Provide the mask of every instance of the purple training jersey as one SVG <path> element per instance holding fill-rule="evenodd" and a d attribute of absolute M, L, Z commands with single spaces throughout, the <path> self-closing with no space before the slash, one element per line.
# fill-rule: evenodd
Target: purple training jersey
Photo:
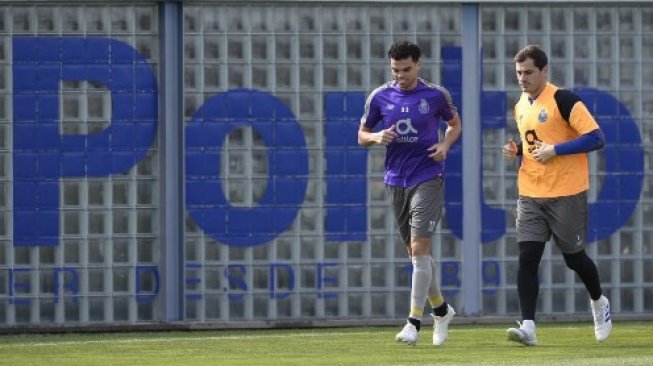
<path fill-rule="evenodd" d="M 365 112 L 361 120 L 363 126 L 372 129 L 381 121 L 385 130 L 395 124 L 395 132 L 399 135 L 386 147 L 385 170 L 385 183 L 392 186 L 411 187 L 423 182 L 434 178 L 444 173 L 444 162 L 436 162 L 427 156 L 431 153 L 427 149 L 438 142 L 438 126 L 441 121 L 449 121 L 454 117 L 456 110 L 448 91 L 440 86 L 418 79 L 416 87 L 407 91 L 401 90 L 393 80 L 377 88 L 368 96 L 365 107 Z"/>

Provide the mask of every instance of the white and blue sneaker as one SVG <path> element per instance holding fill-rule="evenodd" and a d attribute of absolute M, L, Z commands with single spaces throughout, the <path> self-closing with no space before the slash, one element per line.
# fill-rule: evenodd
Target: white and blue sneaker
<path fill-rule="evenodd" d="M 438 316 L 431 314 L 434 320 L 433 329 L 433 345 L 439 346 L 445 342 L 448 336 L 448 326 L 451 321 L 454 317 L 456 313 L 454 309 L 451 305 L 447 304 L 447 313 L 443 316 Z"/>
<path fill-rule="evenodd" d="M 591 300 L 591 306 L 594 323 L 594 327 L 595 337 L 597 341 L 602 342 L 606 340 L 611 333 L 612 327 L 610 307 L 609 301 L 606 297 L 602 295 L 597 301 Z"/>
<path fill-rule="evenodd" d="M 521 343 L 527 346 L 537 346 L 538 342 L 536 337 L 535 328 L 534 322 L 530 321 L 525 321 L 521 323 L 517 322 L 520 328 L 509 328 L 507 331 L 508 340 L 516 342 Z"/>
<path fill-rule="evenodd" d="M 395 340 L 398 342 L 402 342 L 409 345 L 415 346 L 419 338 L 419 334 L 415 326 L 408 321 L 401 331 L 396 335 Z"/>

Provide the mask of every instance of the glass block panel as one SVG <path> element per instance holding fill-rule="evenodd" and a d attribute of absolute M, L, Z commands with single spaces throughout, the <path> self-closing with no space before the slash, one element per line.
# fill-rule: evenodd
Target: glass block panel
<path fill-rule="evenodd" d="M 121 267 L 115 268 L 114 266 L 113 275 L 113 293 L 120 292 L 127 292 L 129 289 L 129 274 L 130 268 L 126 267 Z"/>
<path fill-rule="evenodd" d="M 108 30 L 108 18 L 107 9 L 103 7 L 88 7 L 85 11 L 86 28 L 87 32 L 97 33 L 101 33 Z"/>
<path fill-rule="evenodd" d="M 74 7 L 62 7 L 60 11 L 61 22 L 62 26 L 62 31 L 67 32 L 78 32 L 82 30 L 83 22 L 82 12 L 80 8 Z"/>
<path fill-rule="evenodd" d="M 91 211 L 88 215 L 88 227 L 87 231 L 89 235 L 98 235 L 107 233 L 107 222 L 109 215 L 109 213 L 105 211 Z"/>
<path fill-rule="evenodd" d="M 113 297 L 113 320 L 118 322 L 123 321 L 129 321 L 129 316 L 130 302 L 129 297 L 123 296 L 121 297 Z"/>
<path fill-rule="evenodd" d="M 157 16 L 156 9 L 152 7 L 134 7 L 133 11 L 134 15 L 135 31 L 138 32 L 156 32 L 158 28 L 157 20 Z"/>
<path fill-rule="evenodd" d="M 520 10 L 506 10 L 504 13 L 504 30 L 508 32 L 513 31 L 517 31 L 521 30 L 522 26 L 521 25 L 523 17 Z"/>
<path fill-rule="evenodd" d="M 235 61 L 236 60 L 245 58 L 245 46 L 243 40 L 240 38 L 233 37 L 228 39 L 228 51 L 227 53 L 230 59 Z"/>
<path fill-rule="evenodd" d="M 589 58 L 590 53 L 591 49 L 590 50 L 591 44 L 591 37 L 578 36 L 574 38 L 574 58 Z"/>
<path fill-rule="evenodd" d="M 365 73 L 364 69 L 362 65 L 350 65 L 347 69 L 347 86 L 353 88 L 357 86 L 362 87 L 364 79 Z"/>
<path fill-rule="evenodd" d="M 371 271 L 370 275 L 371 279 L 371 283 L 373 287 L 379 287 L 383 288 L 392 282 L 387 269 L 388 264 L 384 263 L 385 264 L 371 264 Z"/>
<path fill-rule="evenodd" d="M 138 182 L 137 187 L 137 204 L 144 205 L 151 205 L 155 203 L 155 196 L 156 192 L 154 190 L 155 187 L 154 182 L 148 181 L 141 181 L 143 182 Z"/>
<path fill-rule="evenodd" d="M 329 87 L 335 88 L 340 86 L 339 69 L 336 65 L 325 65 L 323 71 L 323 85 Z"/>
<path fill-rule="evenodd" d="M 188 89 L 192 90 L 196 90 L 201 83 L 199 80 L 202 74 L 202 70 L 196 65 L 186 65 L 184 68 L 184 86 Z M 195 100 L 191 99 L 187 99 L 185 104 L 188 108 L 194 104 L 191 103 Z M 214 70 L 214 66 L 211 66 L 210 69 Z M 195 109 L 190 109 L 194 112 L 195 112 Z M 184 114 L 189 115 L 189 112 Z M 217 75 L 213 76 L 217 78 Z"/>
<path fill-rule="evenodd" d="M 64 212 L 63 215 L 64 219 L 63 220 L 63 229 L 64 234 L 77 235 L 81 234 L 81 222 L 83 218 L 79 212 Z"/>
<path fill-rule="evenodd" d="M 160 251 L 159 242 L 157 239 L 147 238 L 137 238 L 137 261 L 141 263 L 156 262 L 160 261 L 159 255 Z"/>
<path fill-rule="evenodd" d="M 233 64 L 228 66 L 228 84 L 230 88 L 241 88 L 245 85 L 245 81 L 244 66 L 240 65 Z"/>
<path fill-rule="evenodd" d="M 188 16 L 185 18 L 185 23 L 188 24 L 188 28 L 192 30 L 196 30 L 200 27 L 196 24 L 201 24 L 202 29 L 206 31 L 221 31 L 225 29 L 224 16 L 228 19 L 232 19 L 232 21 L 229 25 L 239 30 L 245 29 L 244 28 L 242 17 L 237 14 L 234 14 L 232 9 L 228 9 L 226 12 L 222 9 L 218 8 L 213 8 L 199 7 L 193 10 L 192 16 Z"/>
<path fill-rule="evenodd" d="M 106 192 L 106 186 L 104 182 L 88 182 L 88 196 L 87 200 L 89 205 L 93 205 L 104 206 L 107 200 L 106 199 L 107 195 Z"/>
<path fill-rule="evenodd" d="M 555 9 L 551 9 L 550 16 L 550 24 L 549 26 L 552 32 L 562 32 L 567 31 L 568 28 L 567 23 L 567 19 L 566 15 L 568 12 L 568 10 L 563 8 Z"/>
<path fill-rule="evenodd" d="M 224 46 L 220 38 L 210 38 L 208 39 L 204 39 L 203 48 L 203 55 L 205 61 L 216 60 L 214 61 L 220 60 L 223 56 Z M 187 43 L 185 48 L 186 52 L 191 54 L 192 57 L 198 51 L 197 46 L 192 43 Z"/>
<path fill-rule="evenodd" d="M 131 245 L 129 239 L 115 239 L 112 244 L 113 258 L 113 263 L 125 263 L 130 261 L 129 251 Z"/>
<path fill-rule="evenodd" d="M 275 52 L 276 58 L 279 62 L 288 61 L 293 61 L 295 52 L 293 50 L 293 46 L 296 42 L 293 37 L 283 36 L 285 37 L 279 37 L 275 38 Z"/>
<path fill-rule="evenodd" d="M 37 21 L 37 28 L 39 32 L 54 32 L 58 30 L 59 23 L 58 19 L 58 9 L 54 7 L 40 7 L 36 9 Z"/>
<path fill-rule="evenodd" d="M 619 30 L 622 32 L 630 32 L 635 30 L 636 14 L 633 8 L 626 8 L 619 11 Z"/>
<path fill-rule="evenodd" d="M 130 215 L 128 211 L 121 210 L 115 211 L 112 214 L 112 225 L 114 234 L 124 234 L 129 233 L 130 227 L 129 218 L 130 220 Z"/>
<path fill-rule="evenodd" d="M 111 31 L 113 33 L 128 33 L 132 31 L 134 25 L 133 14 L 132 9 L 125 7 L 115 7 L 117 8 L 112 8 L 110 13 Z"/>
<path fill-rule="evenodd" d="M 346 38 L 346 50 L 347 58 L 355 60 L 362 59 L 364 50 L 364 38 L 360 36 L 355 36 L 351 35 Z"/>
<path fill-rule="evenodd" d="M 139 51 L 143 57 L 147 58 L 151 58 L 158 54 L 158 42 L 154 37 L 150 36 L 144 36 L 140 37 L 136 36 L 135 39 L 135 49 Z M 154 70 L 154 71 L 156 75 L 156 70 Z"/>
<path fill-rule="evenodd" d="M 156 216 L 152 210 L 137 210 L 137 234 L 151 234 L 155 233 L 155 229 L 159 227 L 156 222 Z"/>
<path fill-rule="evenodd" d="M 575 8 L 573 11 L 573 24 L 575 32 L 590 32 L 592 25 L 592 19 L 591 15 L 592 15 L 591 9 L 585 8 Z"/>
<path fill-rule="evenodd" d="M 13 21 L 13 25 L 12 30 L 17 33 L 21 33 L 30 32 L 34 30 L 36 26 L 35 22 L 35 18 L 31 14 L 31 8 L 27 7 L 19 7 L 21 6 L 12 8 L 12 12 L 11 17 Z"/>
<path fill-rule="evenodd" d="M 393 24 L 393 28 L 395 32 L 405 32 L 410 31 L 414 29 L 414 25 L 412 21 L 411 22 L 411 17 L 408 9 L 402 8 L 397 8 L 392 14 Z"/>
<path fill-rule="evenodd" d="M 538 9 L 530 9 L 527 12 L 528 31 L 540 31 L 544 30 L 545 18 L 546 14 Z"/>
<path fill-rule="evenodd" d="M 363 315 L 363 296 L 360 294 L 349 294 L 348 299 L 348 312 L 351 316 L 362 315 Z"/>
<path fill-rule="evenodd" d="M 340 58 L 340 46 L 342 43 L 341 36 L 324 36 L 322 40 L 323 47 L 322 52 L 322 57 L 325 59 L 332 59 L 336 60 Z"/>
<path fill-rule="evenodd" d="M 130 203 L 130 188 L 128 182 L 115 182 L 114 180 L 113 185 L 112 200 L 114 205 L 125 205 Z"/>
<path fill-rule="evenodd" d="M 634 292 L 632 288 L 624 288 L 620 290 L 620 305 L 621 311 L 628 312 L 633 312 L 635 309 L 635 296 Z"/>
<path fill-rule="evenodd" d="M 608 8 L 598 8 L 596 11 L 596 27 L 597 31 L 613 31 L 615 28 L 615 14 L 616 12 Z"/>

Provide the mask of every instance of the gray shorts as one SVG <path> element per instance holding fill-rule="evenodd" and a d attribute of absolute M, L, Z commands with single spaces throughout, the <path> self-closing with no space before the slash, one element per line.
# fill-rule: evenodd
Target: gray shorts
<path fill-rule="evenodd" d="M 402 241 L 406 244 L 410 243 L 411 237 L 415 237 L 430 238 L 434 232 L 437 225 L 442 216 L 444 192 L 444 181 L 442 176 L 439 176 L 434 179 L 429 180 L 412 187 L 403 187 L 387 186 L 387 190 L 392 200 L 392 205 L 396 222 L 399 230 Z"/>
<path fill-rule="evenodd" d="M 564 253 L 569 254 L 577 253 L 585 248 L 585 238 L 588 218 L 587 197 L 586 191 L 572 196 L 550 198 L 534 198 L 519 196 L 517 207 L 517 218 L 516 223 L 518 242 L 529 241 L 545 242 L 549 240 L 552 234 L 558 248 Z"/>

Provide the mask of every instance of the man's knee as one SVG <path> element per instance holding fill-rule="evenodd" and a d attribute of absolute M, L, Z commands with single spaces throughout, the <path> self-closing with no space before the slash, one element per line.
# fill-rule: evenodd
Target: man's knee
<path fill-rule="evenodd" d="M 519 242 L 519 271 L 536 272 L 538 268 L 542 255 L 544 247 L 544 243 L 538 242 Z"/>
<path fill-rule="evenodd" d="M 411 237 L 410 249 L 413 257 L 430 255 L 430 238 L 425 238 Z"/>
<path fill-rule="evenodd" d="M 568 268 L 573 269 L 571 270 L 576 270 L 582 267 L 584 263 L 588 261 L 589 259 L 584 249 L 579 252 L 571 254 L 563 253 L 563 257 Z"/>

